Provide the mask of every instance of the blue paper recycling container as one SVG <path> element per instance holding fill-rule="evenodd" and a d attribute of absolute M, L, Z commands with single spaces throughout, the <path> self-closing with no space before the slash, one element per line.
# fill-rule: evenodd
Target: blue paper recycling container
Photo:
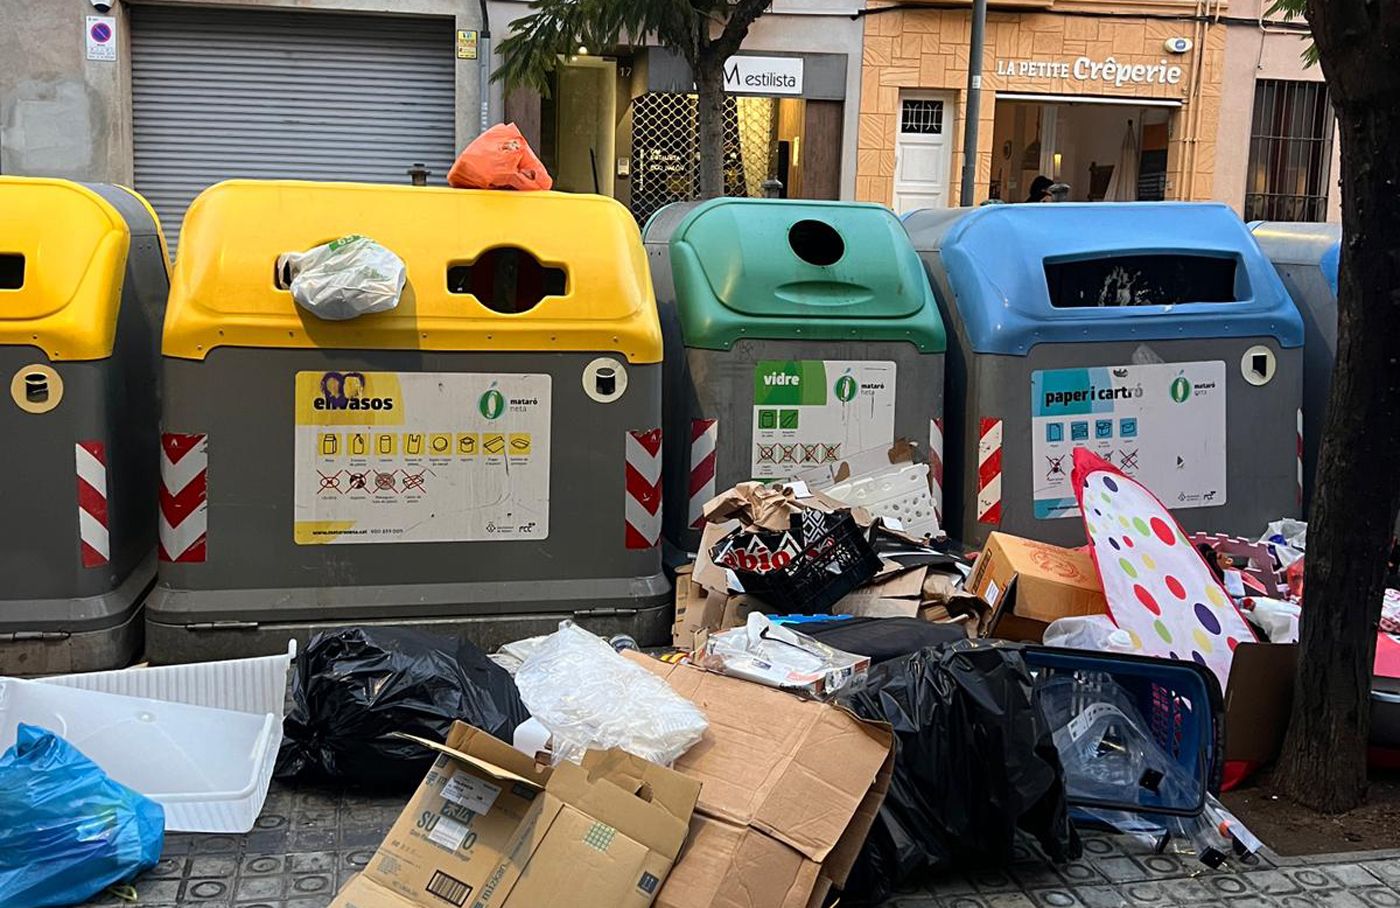
<path fill-rule="evenodd" d="M 1303 322 L 1278 277 L 1242 221 L 1224 205 L 1191 203 L 1067 203 L 916 211 L 903 221 L 926 266 L 950 335 L 945 413 L 945 488 L 948 532 L 970 544 L 980 544 L 993 529 L 1064 545 L 1083 544 L 1085 535 L 1070 477 L 1073 448 L 1085 446 L 1147 485 L 1189 530 L 1257 535 L 1270 520 L 1299 513 L 1301 467 L 1297 448 L 1303 384 Z"/>

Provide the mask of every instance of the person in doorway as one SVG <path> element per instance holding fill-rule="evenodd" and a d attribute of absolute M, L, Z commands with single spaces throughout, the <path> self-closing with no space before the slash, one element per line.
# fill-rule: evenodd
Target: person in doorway
<path fill-rule="evenodd" d="M 1043 175 L 1038 175 L 1034 179 L 1030 187 L 1029 194 L 1025 201 L 1031 203 L 1050 202 L 1051 198 L 1050 188 L 1054 181 Z"/>

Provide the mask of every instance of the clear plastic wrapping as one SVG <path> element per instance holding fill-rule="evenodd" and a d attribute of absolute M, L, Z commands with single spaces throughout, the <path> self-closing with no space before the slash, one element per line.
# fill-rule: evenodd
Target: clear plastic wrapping
<path fill-rule="evenodd" d="M 1192 854 L 1208 867 L 1217 868 L 1230 859 L 1251 864 L 1261 844 L 1247 828 L 1156 742 L 1146 721 L 1126 691 L 1105 672 L 1085 672 L 1051 678 L 1037 687 L 1037 699 L 1048 719 L 1065 773 L 1066 793 L 1078 819 L 1105 825 L 1139 840 L 1159 853 L 1169 851 Z M 1185 805 L 1199 805 L 1198 809 L 1185 809 Z M 1085 806 L 1116 804 L 1121 807 Z M 1136 802 L 1140 809 L 1127 809 Z"/>
<path fill-rule="evenodd" d="M 786 627 L 773 624 L 767 616 L 756 612 L 749 614 L 746 626 L 710 635 L 699 657 L 705 668 L 746 680 L 820 699 L 827 699 L 848 688 L 864 682 L 871 660 L 867 657 L 843 651 Z"/>
<path fill-rule="evenodd" d="M 1109 674 L 1101 672 L 1084 672 L 1074 676 L 1055 676 L 1037 687 L 1036 696 L 1053 731 L 1053 739 L 1065 769 L 1067 793 L 1072 802 L 1112 802 L 1147 806 L 1197 804 L 1204 793 L 1199 779 L 1184 771 L 1179 763 L 1161 749 L 1132 699 Z"/>
<path fill-rule="evenodd" d="M 708 725 L 705 715 L 694 704 L 675 693 L 664 680 L 618 654 L 607 642 L 566 620 L 527 657 L 515 677 L 520 696 L 532 715 L 550 731 L 553 762 L 581 761 L 585 750 L 617 747 L 662 765 L 669 765 L 701 739 Z"/>

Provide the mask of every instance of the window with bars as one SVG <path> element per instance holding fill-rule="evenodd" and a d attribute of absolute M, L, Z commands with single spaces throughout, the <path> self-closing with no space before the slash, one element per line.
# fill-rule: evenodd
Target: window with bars
<path fill-rule="evenodd" d="M 904 99 L 901 105 L 901 122 L 900 131 L 905 134 L 941 134 L 943 126 L 944 101 L 929 99 Z"/>
<path fill-rule="evenodd" d="M 1281 80 L 1258 80 L 1256 88 L 1245 203 L 1245 220 L 1322 221 L 1326 219 L 1335 118 L 1325 84 L 1321 82 Z"/>

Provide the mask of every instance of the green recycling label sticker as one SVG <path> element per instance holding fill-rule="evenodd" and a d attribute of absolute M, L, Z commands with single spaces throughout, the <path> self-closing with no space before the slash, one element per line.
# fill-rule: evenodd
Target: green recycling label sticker
<path fill-rule="evenodd" d="M 751 454 L 751 476 L 765 479 L 788 478 L 819 465 L 834 463 L 863 450 L 891 444 L 894 439 L 895 363 L 882 361 L 845 361 L 805 360 L 797 361 L 759 361 L 754 368 L 753 444 Z"/>
<path fill-rule="evenodd" d="M 478 409 L 481 415 L 489 420 L 496 420 L 504 413 L 505 407 L 504 397 L 499 390 L 492 388 L 481 395 L 478 405 Z"/>

